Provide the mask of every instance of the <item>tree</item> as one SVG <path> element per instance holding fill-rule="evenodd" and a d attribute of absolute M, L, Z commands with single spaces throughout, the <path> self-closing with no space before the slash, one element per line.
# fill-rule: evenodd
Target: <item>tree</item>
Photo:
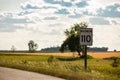
<path fill-rule="evenodd" d="M 88 24 L 86 22 L 82 22 L 78 24 L 74 24 L 73 27 L 72 25 L 70 29 L 66 29 L 64 33 L 65 33 L 66 37 L 66 38 L 63 42 L 60 49 L 61 52 L 65 52 L 63 51 L 67 48 L 72 52 L 73 52 L 77 51 L 79 56 L 83 56 L 84 56 L 83 52 L 84 54 L 84 46 L 80 46 L 79 41 L 80 32 L 80 28 L 87 28 Z M 82 50 L 82 55 L 80 53 Z"/>
<path fill-rule="evenodd" d="M 32 40 L 30 40 L 28 44 L 29 48 L 30 53 L 31 52 L 35 52 L 35 51 L 38 47 L 38 45 Z"/>
<path fill-rule="evenodd" d="M 12 45 L 11 50 L 13 52 L 15 52 L 16 49 L 14 45 Z"/>

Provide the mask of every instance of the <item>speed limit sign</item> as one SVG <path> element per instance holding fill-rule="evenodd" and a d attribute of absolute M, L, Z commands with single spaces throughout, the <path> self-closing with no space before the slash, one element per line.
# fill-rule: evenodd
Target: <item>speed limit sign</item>
<path fill-rule="evenodd" d="M 81 28 L 80 31 L 80 45 L 87 45 L 91 46 L 93 41 L 93 32 L 92 28 Z"/>

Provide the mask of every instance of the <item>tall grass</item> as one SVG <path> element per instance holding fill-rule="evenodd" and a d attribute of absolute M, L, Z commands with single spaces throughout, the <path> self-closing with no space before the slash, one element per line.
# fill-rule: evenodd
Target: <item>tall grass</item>
<path fill-rule="evenodd" d="M 113 60 L 96 59 L 88 59 L 88 67 L 87 71 L 84 71 L 84 67 L 83 63 L 84 63 L 83 59 L 78 58 L 74 58 L 74 59 L 70 57 L 60 57 L 48 56 L 32 55 L 16 55 L 12 54 L 12 55 L 7 54 L 3 54 L 1 55 L 0 56 L 0 66 L 15 68 L 29 71 L 33 71 L 35 72 L 47 74 L 55 76 L 64 78 L 68 80 L 119 80 L 120 78 L 120 66 L 116 67 L 112 67 L 111 65 L 113 61 Z"/>

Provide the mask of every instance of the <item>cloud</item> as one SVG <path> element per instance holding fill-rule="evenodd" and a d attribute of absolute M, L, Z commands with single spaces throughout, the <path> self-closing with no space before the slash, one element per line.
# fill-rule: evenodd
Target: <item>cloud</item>
<path fill-rule="evenodd" d="M 47 26 L 52 27 L 65 26 L 61 23 L 52 23 L 54 24 L 50 24 Z"/>
<path fill-rule="evenodd" d="M 92 25 L 111 25 L 108 23 L 110 22 L 104 19 L 105 18 L 94 17 L 92 18 L 89 19 L 89 20 Z"/>
<path fill-rule="evenodd" d="M 5 24 L 0 22 L 0 32 L 14 32 L 18 29 L 23 29 L 23 27 L 18 26 L 11 24 Z"/>
<path fill-rule="evenodd" d="M 52 5 L 48 4 L 50 5 L 37 3 L 25 2 L 27 3 L 21 4 L 21 8 L 24 10 L 33 9 L 33 10 L 38 9 L 50 9 L 48 8 L 58 9 L 53 5 Z"/>
<path fill-rule="evenodd" d="M 18 19 L 14 18 L 6 18 L 1 22 L 9 24 L 21 24 L 28 23 L 29 22 L 27 18 L 22 18 Z"/>
<path fill-rule="evenodd" d="M 94 35 L 93 39 L 94 37 L 93 41 L 94 39 L 93 44 L 95 46 L 102 46 L 100 47 L 105 46 L 110 48 L 108 49 L 114 51 L 112 50 L 116 49 L 120 50 L 120 48 L 118 47 L 120 43 L 120 35 L 119 37 L 120 33 L 120 31 L 119 33 L 120 29 L 119 25 L 116 26 L 112 25 L 114 26 L 108 25 L 110 26 L 106 25 L 108 26 L 104 25 L 101 25 L 103 26 L 99 25 L 95 27 L 93 27 L 94 30 L 93 35 Z"/>
<path fill-rule="evenodd" d="M 85 16 L 84 12 L 86 11 L 79 9 L 75 9 L 77 8 L 73 9 L 71 13 L 68 17 L 68 18 L 77 19 L 83 16 L 84 14 Z"/>
<path fill-rule="evenodd" d="M 61 32 L 62 29 L 63 31 L 62 27 L 64 26 L 58 27 L 62 24 L 57 23 L 59 24 L 50 23 L 52 22 L 50 20 L 49 24 L 45 25 L 47 24 L 40 24 L 40 23 L 33 25 L 35 24 L 31 25 L 29 23 L 27 27 L 26 25 L 26 30 L 32 33 L 41 35 L 44 36 L 42 35 L 47 36 L 60 35 L 61 35 L 62 30 Z M 48 23 L 48 21 L 45 22 Z"/>
<path fill-rule="evenodd" d="M 28 2 L 26 3 L 21 5 L 21 8 L 24 9 L 41 9 L 39 7 L 34 4 Z"/>
<path fill-rule="evenodd" d="M 81 14 L 73 14 L 75 15 L 70 15 L 67 17 L 75 19 L 77 18 L 80 18 L 81 16 Z"/>
<path fill-rule="evenodd" d="M 51 31 L 50 32 L 46 32 L 47 35 L 60 35 L 60 31 L 55 29 L 51 29 Z"/>
<path fill-rule="evenodd" d="M 46 5 L 43 0 L 28 0 L 23 3 L 21 3 L 21 7 L 23 10 L 32 9 L 42 9 L 40 8 Z"/>
<path fill-rule="evenodd" d="M 55 17 L 45 17 L 44 20 L 57 20 L 59 18 Z"/>
<path fill-rule="evenodd" d="M 18 14 L 21 16 L 31 14 L 35 14 L 40 13 L 38 14 L 43 16 L 44 13 L 44 17 L 46 15 L 52 14 L 59 9 L 61 9 L 61 6 L 57 5 L 49 4 L 44 2 L 44 0 L 39 0 L 35 1 L 33 0 L 31 1 L 31 0 L 24 3 L 21 4 L 21 9 L 24 10 L 20 13 Z"/>
<path fill-rule="evenodd" d="M 69 14 L 68 10 L 66 9 L 61 9 L 55 12 L 57 14 Z"/>
<path fill-rule="evenodd" d="M 109 21 L 111 25 L 120 25 L 120 18 L 115 19 L 117 18 L 108 18 Z"/>
<path fill-rule="evenodd" d="M 28 1 L 23 1 L 23 3 L 19 4 L 19 10 L 18 7 L 14 6 L 14 8 L 18 9 L 18 12 L 12 11 L 10 7 L 9 11 L 10 9 L 12 12 L 5 11 L 7 12 L 2 15 L 1 16 L 2 11 L 0 14 L 0 36 L 2 39 L 1 38 L 0 49 L 5 43 L 10 50 L 10 46 L 13 44 L 17 45 L 17 48 L 20 49 L 28 49 L 28 46 L 24 44 L 27 44 L 29 40 L 33 39 L 35 42 L 38 41 L 39 47 L 46 47 L 61 44 L 65 38 L 64 34 L 64 30 L 67 29 L 69 29 L 73 24 L 78 23 L 83 21 L 87 22 L 96 27 L 92 27 L 97 29 L 95 34 L 96 36 L 100 36 L 101 35 L 101 31 L 105 32 L 107 34 L 111 34 L 110 36 L 114 34 L 110 33 L 115 29 L 115 35 L 112 37 L 114 37 L 112 41 L 117 40 L 119 43 L 120 38 L 115 38 L 116 33 L 118 37 L 120 28 L 119 30 L 118 30 L 120 23 L 120 18 L 118 14 L 119 12 L 120 14 L 120 7 L 118 2 L 120 2 L 120 1 L 116 2 L 116 0 L 105 0 L 107 1 L 99 0 L 26 0 Z M 111 40 L 112 38 L 108 40 L 105 37 L 110 35 L 106 35 L 101 38 L 103 40 L 101 43 L 100 39 L 99 38 L 95 39 L 96 46 L 100 45 L 105 45 L 106 43 L 101 44 L 103 42 L 107 42 Z M 113 30 L 111 27 L 111 30 L 106 32 L 110 27 L 112 24 Z M 117 26 L 118 26 L 118 28 L 114 28 Z M 11 39 L 11 40 L 8 40 L 8 39 L 12 38 Z M 10 43 L 7 41 L 10 41 L 11 43 L 9 44 Z M 15 35 L 13 38 L 13 34 Z M 7 45 L 6 43 L 6 42 L 8 42 Z M 18 1 L 15 2 L 18 3 Z M 101 26 L 100 27 L 100 28 L 97 27 Z M 14 38 L 15 41 L 13 41 Z"/>
<path fill-rule="evenodd" d="M 119 24 L 116 22 L 117 21 L 112 20 L 111 22 L 115 25 Z"/>
<path fill-rule="evenodd" d="M 120 12 L 120 7 L 119 8 L 118 6 L 117 11 Z"/>
<path fill-rule="evenodd" d="M 32 11 L 25 11 L 27 10 L 20 12 L 19 11 L 18 16 L 22 16 L 27 15 L 33 13 Z"/>
<path fill-rule="evenodd" d="M 46 2 L 52 4 L 58 4 L 65 7 L 71 7 L 72 5 L 72 3 L 70 2 L 66 2 L 62 0 L 43 0 Z"/>
<path fill-rule="evenodd" d="M 3 15 L 1 15 L 0 20 L 1 23 L 14 24 L 20 24 L 29 23 L 29 19 L 24 17 L 20 17 L 13 13 L 3 13 Z M 4 14 L 5 14 L 5 15 L 4 16 Z"/>
<path fill-rule="evenodd" d="M 76 3 L 76 6 L 80 8 L 87 6 L 89 4 L 85 1 L 80 1 L 82 2 Z"/>
<path fill-rule="evenodd" d="M 23 29 L 25 24 L 30 23 L 32 23 L 28 18 L 19 16 L 18 17 L 17 13 L 1 13 L 0 16 L 0 31 L 3 32 L 14 32 L 18 29 Z"/>
<path fill-rule="evenodd" d="M 107 8 L 103 9 L 101 8 L 97 11 L 98 15 L 98 16 L 107 17 L 117 18 L 118 16 L 120 19 L 120 14 L 119 7 L 120 9 L 120 4 L 115 3 L 114 5 L 109 5 L 105 7 Z"/>

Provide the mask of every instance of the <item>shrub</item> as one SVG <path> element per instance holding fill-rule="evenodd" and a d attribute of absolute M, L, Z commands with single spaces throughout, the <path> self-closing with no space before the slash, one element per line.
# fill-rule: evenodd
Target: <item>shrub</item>
<path fill-rule="evenodd" d="M 48 57 L 48 60 L 47 61 L 49 64 L 53 62 L 54 57 L 52 56 Z"/>
<path fill-rule="evenodd" d="M 112 67 L 118 67 L 119 65 L 119 58 L 117 57 L 112 57 L 113 60 Z"/>
<path fill-rule="evenodd" d="M 58 57 L 57 59 L 61 61 L 73 61 L 80 60 L 80 57 Z"/>
<path fill-rule="evenodd" d="M 112 64 L 112 67 L 118 67 L 119 66 L 119 62 L 117 58 L 112 59 L 114 60 Z"/>
<path fill-rule="evenodd" d="M 29 63 L 25 60 L 22 60 L 23 65 L 24 64 L 25 64 Z"/>
<path fill-rule="evenodd" d="M 87 55 L 87 59 L 93 59 L 93 57 L 89 55 Z M 81 58 L 84 58 L 84 56 L 81 56 Z"/>

